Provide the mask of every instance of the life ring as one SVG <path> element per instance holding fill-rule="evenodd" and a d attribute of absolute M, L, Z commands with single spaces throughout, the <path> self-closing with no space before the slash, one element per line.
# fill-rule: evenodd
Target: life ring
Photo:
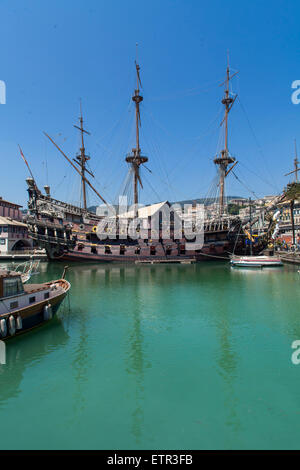
<path fill-rule="evenodd" d="M 7 326 L 6 321 L 5 319 L 1 319 L 0 324 L 0 332 L 2 337 L 8 336 L 7 335 Z"/>
<path fill-rule="evenodd" d="M 52 319 L 52 308 L 50 304 L 49 304 L 45 306 L 43 312 L 44 321 L 47 321 Z"/>
<path fill-rule="evenodd" d="M 16 329 L 21 330 L 22 328 L 22 318 L 19 314 L 18 317 L 16 319 Z"/>
<path fill-rule="evenodd" d="M 16 324 L 15 319 L 13 315 L 10 315 L 9 319 L 8 320 L 8 329 L 10 336 L 14 336 L 16 331 Z"/>
<path fill-rule="evenodd" d="M 80 224 L 79 227 L 80 230 L 83 230 L 84 229 L 84 225 L 82 224 Z"/>
<path fill-rule="evenodd" d="M 98 232 L 97 231 L 97 226 L 93 226 L 92 231 L 94 233 Z"/>

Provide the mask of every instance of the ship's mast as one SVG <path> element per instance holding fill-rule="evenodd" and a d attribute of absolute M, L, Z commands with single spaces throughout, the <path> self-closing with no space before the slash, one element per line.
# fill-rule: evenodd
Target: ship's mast
<path fill-rule="evenodd" d="M 83 198 L 83 208 L 86 212 L 87 208 L 86 191 L 86 185 L 88 185 L 94 192 L 107 206 L 110 210 L 110 207 L 105 200 L 101 195 L 94 187 L 86 177 L 86 173 L 87 173 L 94 178 L 94 174 L 86 167 L 86 163 L 90 158 L 85 152 L 84 138 L 84 134 L 90 135 L 90 133 L 83 128 L 82 106 L 80 101 L 80 115 L 79 120 L 80 126 L 74 125 L 74 127 L 80 131 L 81 137 L 81 142 L 80 153 L 76 155 L 76 157 L 71 160 L 48 134 L 44 132 L 45 135 L 59 151 L 81 177 L 82 192 Z M 76 164 L 75 166 L 72 160 L 73 160 Z"/>
<path fill-rule="evenodd" d="M 137 215 L 138 207 L 138 183 L 143 188 L 142 182 L 140 176 L 140 165 L 145 163 L 148 161 L 147 157 L 141 155 L 141 151 L 139 137 L 139 129 L 141 125 L 140 110 L 140 104 L 143 100 L 143 98 L 140 94 L 140 88 L 141 84 L 140 75 L 140 67 L 136 59 L 135 63 L 136 69 L 136 75 L 137 85 L 132 99 L 135 104 L 135 110 L 136 132 L 136 146 L 132 149 L 132 153 L 126 157 L 126 162 L 130 163 L 132 167 L 134 179 L 133 181 L 134 187 L 134 196 L 135 212 Z"/>
<path fill-rule="evenodd" d="M 293 174 L 295 174 L 295 181 L 297 184 L 298 180 L 298 171 L 300 170 L 298 166 L 299 162 L 298 160 L 297 153 L 296 138 L 294 141 L 295 147 L 295 151 L 294 166 L 294 170 L 284 175 L 287 176 Z"/>
<path fill-rule="evenodd" d="M 295 173 L 295 181 L 298 182 L 298 162 L 297 153 L 296 138 L 294 142 L 295 144 L 295 152 L 294 165 L 295 171 L 294 169 Z"/>
<path fill-rule="evenodd" d="M 79 118 L 80 126 L 73 125 L 80 131 L 81 137 L 81 143 L 80 152 L 73 160 L 80 166 L 81 180 L 82 193 L 83 205 L 84 210 L 87 210 L 86 189 L 86 180 L 85 173 L 88 172 L 92 177 L 93 175 L 86 167 L 86 163 L 90 158 L 85 152 L 84 137 L 84 133 L 90 135 L 89 131 L 84 130 L 83 126 L 82 107 L 80 101 L 80 116 Z"/>
<path fill-rule="evenodd" d="M 225 130 L 224 149 L 220 153 L 214 160 L 214 162 L 219 168 L 219 176 L 220 174 L 219 183 L 220 190 L 219 203 L 219 215 L 222 216 L 224 212 L 225 198 L 225 179 L 230 170 L 227 171 L 228 165 L 235 162 L 235 158 L 230 156 L 228 148 L 228 116 L 231 109 L 237 96 L 236 94 L 234 97 L 230 96 L 229 87 L 229 83 L 233 76 L 239 72 L 237 72 L 230 76 L 229 59 L 226 71 L 226 80 L 221 85 L 225 84 L 225 94 L 222 100 L 222 103 L 225 107 L 225 115 L 221 125 L 224 124 Z"/>

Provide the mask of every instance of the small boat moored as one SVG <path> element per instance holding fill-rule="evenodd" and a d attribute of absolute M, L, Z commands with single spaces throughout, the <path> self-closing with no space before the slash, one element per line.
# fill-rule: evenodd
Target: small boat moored
<path fill-rule="evenodd" d="M 66 267 L 61 279 L 38 284 L 23 284 L 21 273 L 14 271 L 0 271 L 0 339 L 5 340 L 17 335 L 21 334 L 51 320 L 56 313 L 60 305 L 67 294 L 71 286 L 65 278 Z"/>
<path fill-rule="evenodd" d="M 260 268 L 265 267 L 279 266 L 283 266 L 281 259 L 274 256 L 232 256 L 230 262 L 231 265 L 235 267 L 256 267 Z"/>

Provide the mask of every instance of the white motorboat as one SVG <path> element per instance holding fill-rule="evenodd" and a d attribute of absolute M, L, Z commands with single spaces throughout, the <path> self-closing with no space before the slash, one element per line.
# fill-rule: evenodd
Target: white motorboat
<path fill-rule="evenodd" d="M 254 267 L 263 268 L 261 267 L 283 266 L 283 264 L 279 257 L 273 256 L 232 256 L 230 262 L 232 266 L 237 267 Z"/>

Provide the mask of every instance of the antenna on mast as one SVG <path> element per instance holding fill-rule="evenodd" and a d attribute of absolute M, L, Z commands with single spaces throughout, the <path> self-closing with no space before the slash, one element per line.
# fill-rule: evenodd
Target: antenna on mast
<path fill-rule="evenodd" d="M 138 45 L 136 42 L 136 59 L 135 63 L 136 71 L 136 81 L 137 85 L 132 99 L 135 104 L 135 108 L 136 132 L 136 146 L 132 149 L 132 153 L 126 156 L 126 162 L 130 163 L 134 174 L 134 197 L 135 213 L 137 216 L 138 210 L 138 185 L 139 183 L 142 189 L 143 187 L 140 175 L 140 165 L 146 163 L 149 158 L 141 155 L 140 141 L 139 128 L 141 127 L 140 108 L 140 104 L 143 100 L 143 98 L 140 94 L 140 87 L 142 87 L 140 76 L 140 67 L 138 63 Z"/>
<path fill-rule="evenodd" d="M 287 176 L 291 174 L 295 173 L 295 181 L 297 184 L 298 180 L 298 173 L 299 169 L 298 165 L 299 163 L 297 154 L 297 150 L 296 139 L 294 139 L 295 152 L 294 165 L 294 170 L 284 175 Z"/>
<path fill-rule="evenodd" d="M 294 140 L 295 146 L 295 156 L 294 160 L 295 174 L 295 181 L 298 182 L 298 164 L 297 151 L 296 139 Z"/>
<path fill-rule="evenodd" d="M 225 108 L 225 114 L 223 119 L 220 125 L 222 126 L 224 124 L 225 128 L 224 149 L 220 153 L 214 160 L 214 162 L 219 168 L 219 172 L 220 176 L 219 181 L 220 192 L 219 201 L 219 215 L 222 216 L 224 211 L 225 197 L 225 178 L 229 173 L 231 169 L 227 170 L 229 164 L 235 163 L 236 159 L 229 154 L 228 145 L 228 116 L 231 109 L 237 97 L 237 93 L 233 98 L 231 95 L 229 90 L 230 80 L 239 72 L 236 72 L 230 75 L 229 60 L 229 53 L 227 50 L 227 61 L 226 78 L 224 82 L 219 85 L 221 86 L 225 84 L 224 96 L 221 102 Z"/>

